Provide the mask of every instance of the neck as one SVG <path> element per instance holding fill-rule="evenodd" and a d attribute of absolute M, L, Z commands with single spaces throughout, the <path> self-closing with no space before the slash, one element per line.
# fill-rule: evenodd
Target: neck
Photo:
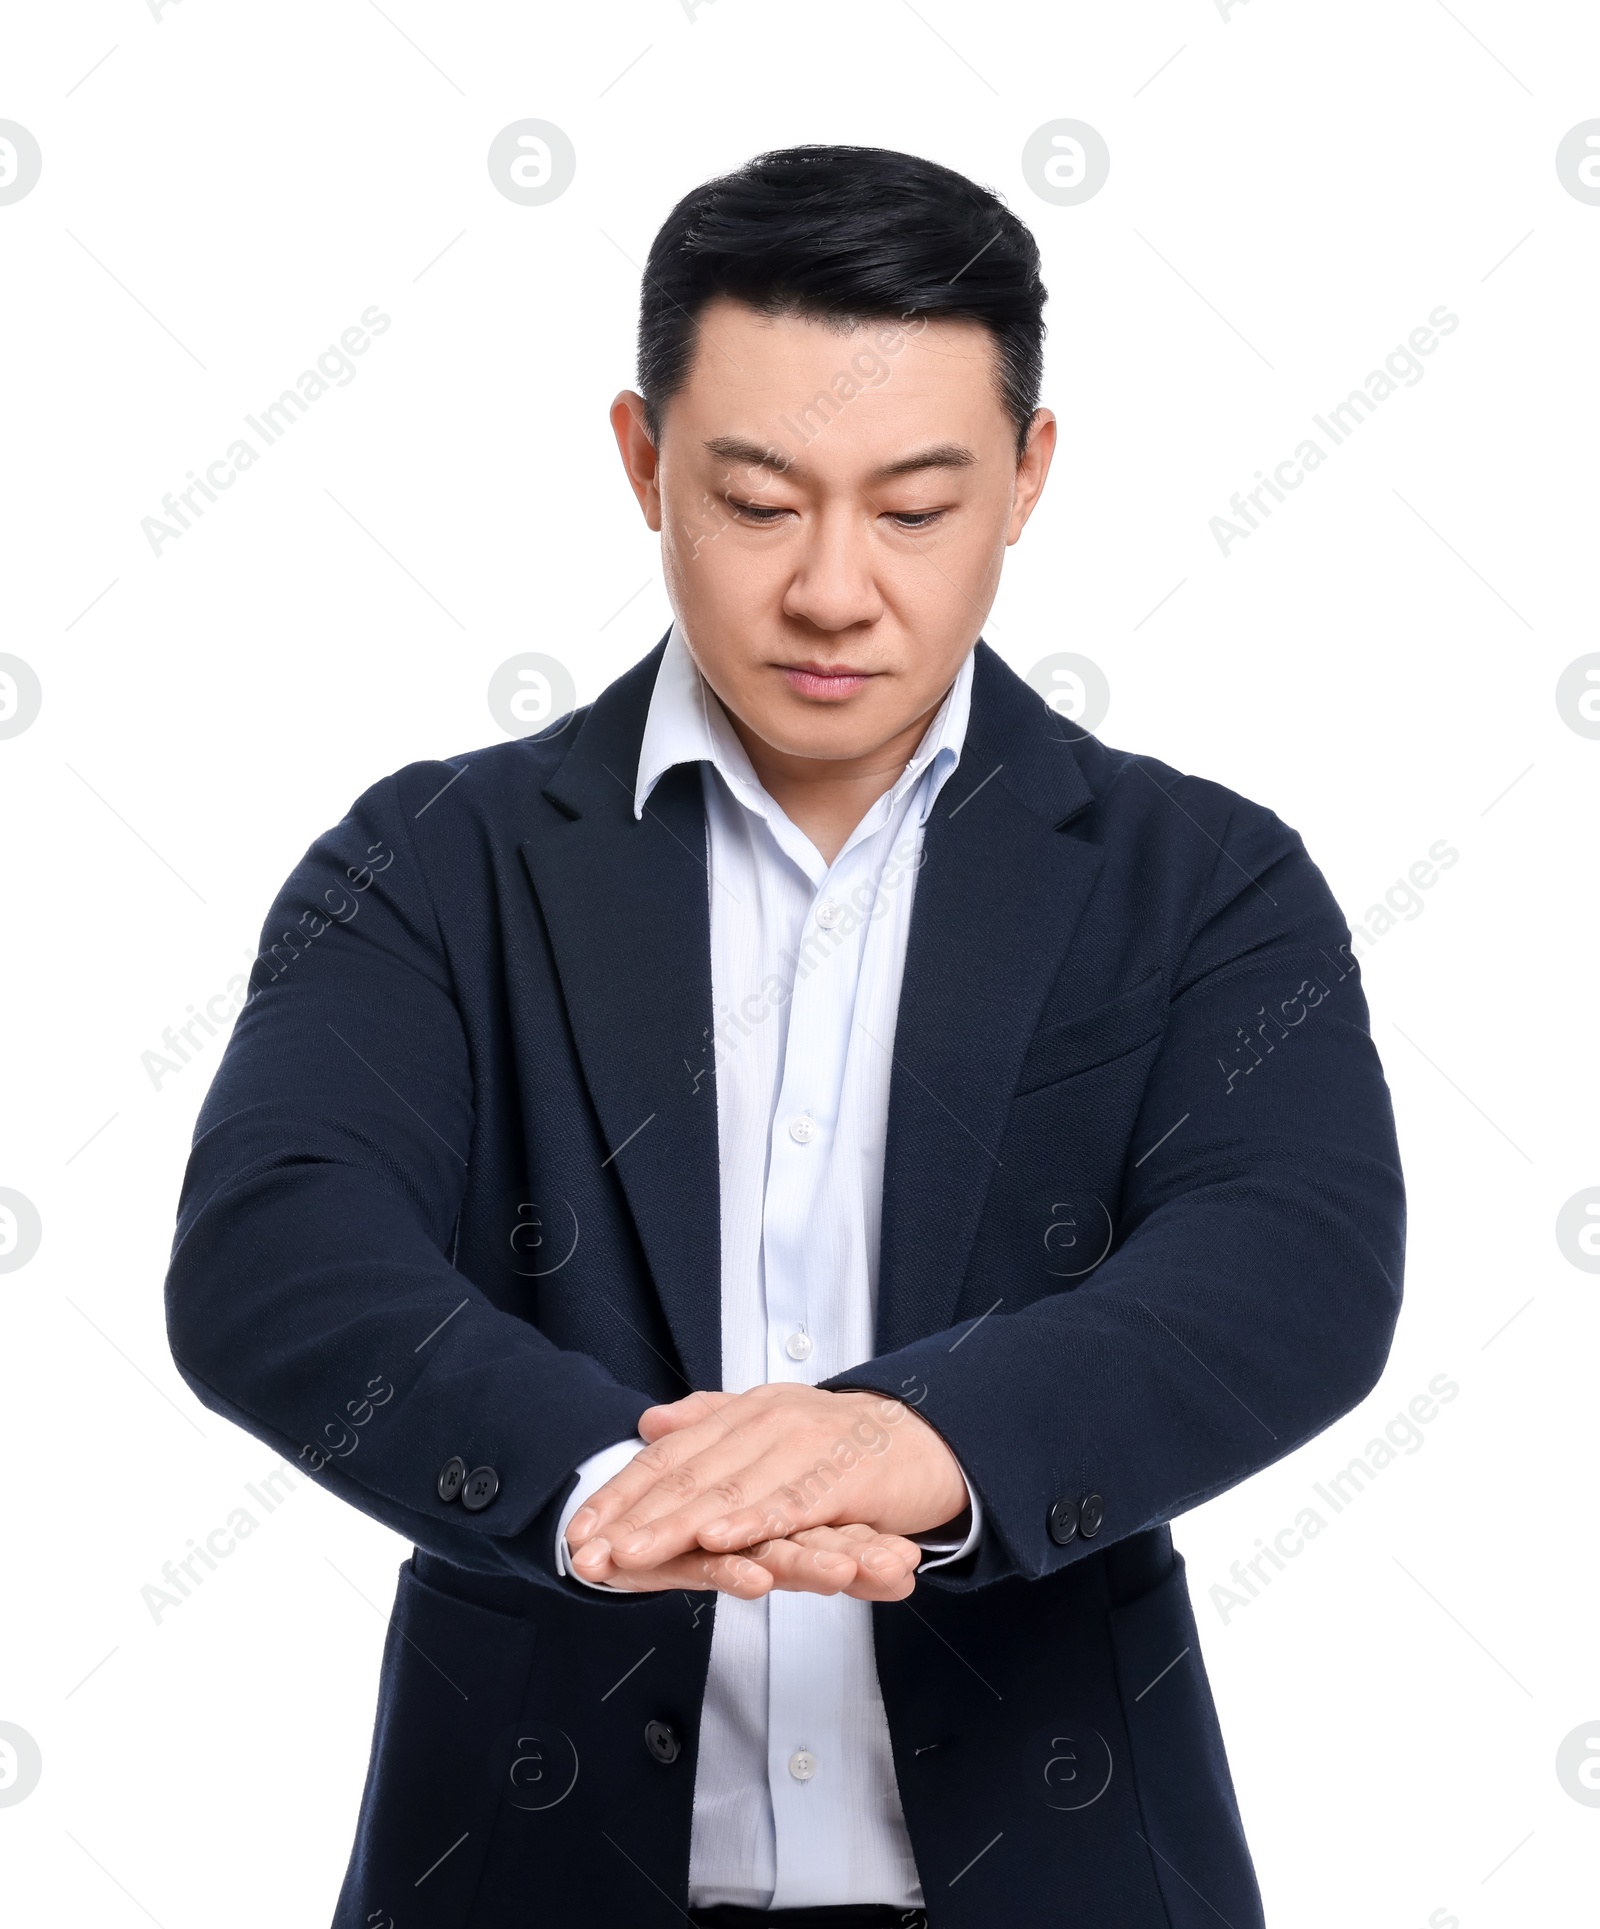
<path fill-rule="evenodd" d="M 917 748 L 940 704 L 936 703 L 887 742 L 858 757 L 831 759 L 807 757 L 779 750 L 758 736 L 744 721 L 729 712 L 729 719 L 763 787 L 830 865 L 870 807 L 896 783 Z"/>

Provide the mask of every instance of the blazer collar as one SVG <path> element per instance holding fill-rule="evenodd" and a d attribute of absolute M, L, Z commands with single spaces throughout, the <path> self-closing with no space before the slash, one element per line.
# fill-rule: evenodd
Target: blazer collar
<path fill-rule="evenodd" d="M 954 705 L 940 741 L 963 754 L 973 783 L 987 770 L 1026 808 L 1058 829 L 1092 801 L 1092 793 L 1070 748 L 1084 733 L 1050 710 L 981 638 L 962 669 L 964 703 Z M 703 737 L 688 737 L 683 707 L 688 700 L 688 674 L 699 675 L 681 639 L 677 637 L 669 706 L 647 746 L 645 736 L 658 700 L 657 679 L 675 637 L 675 625 L 646 656 L 613 682 L 590 707 L 561 765 L 544 787 L 544 794 L 573 819 L 623 782 L 640 816 L 661 774 L 686 758 L 713 755 L 710 719 Z"/>

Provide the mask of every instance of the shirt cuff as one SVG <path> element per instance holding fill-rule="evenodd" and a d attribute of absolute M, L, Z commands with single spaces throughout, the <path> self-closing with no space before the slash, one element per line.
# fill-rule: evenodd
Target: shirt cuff
<path fill-rule="evenodd" d="M 578 1465 L 575 1485 L 564 1503 L 556 1528 L 555 1564 L 558 1574 L 598 1591 L 627 1592 L 608 1584 L 587 1581 L 570 1567 L 570 1553 L 566 1538 L 569 1523 L 585 1502 L 632 1460 L 647 1443 L 638 1436 L 614 1443 L 590 1456 Z"/>
<path fill-rule="evenodd" d="M 935 1558 L 925 1559 L 919 1564 L 918 1573 L 963 1559 L 975 1549 L 982 1534 L 983 1518 L 981 1501 L 962 1469 L 962 1476 L 967 1488 L 970 1521 L 965 1537 L 959 1540 L 951 1537 L 942 1530 L 931 1530 L 927 1533 L 906 1536 Z"/>

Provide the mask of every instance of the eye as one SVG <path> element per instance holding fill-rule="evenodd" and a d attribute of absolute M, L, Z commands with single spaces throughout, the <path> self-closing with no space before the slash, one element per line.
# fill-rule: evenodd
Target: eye
<path fill-rule="evenodd" d="M 891 512 L 890 520 L 903 529 L 914 530 L 932 526 L 944 515 L 945 511 L 940 509 L 918 512 Z"/>
<path fill-rule="evenodd" d="M 724 499 L 738 517 L 748 522 L 759 525 L 768 525 L 788 514 L 787 509 L 770 505 L 758 505 L 729 496 Z"/>

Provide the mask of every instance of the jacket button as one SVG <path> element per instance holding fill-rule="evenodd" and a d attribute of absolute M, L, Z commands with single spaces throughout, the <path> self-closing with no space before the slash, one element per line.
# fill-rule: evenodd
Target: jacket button
<path fill-rule="evenodd" d="M 485 1465 L 474 1470 L 466 1476 L 461 1498 L 462 1506 L 469 1511 L 476 1512 L 485 1508 L 492 1502 L 499 1490 L 499 1477 L 494 1467 Z"/>
<path fill-rule="evenodd" d="M 1075 1503 L 1064 1497 L 1052 1504 L 1047 1516 L 1047 1527 L 1051 1538 L 1057 1545 L 1065 1546 L 1071 1543 L 1079 1531 L 1079 1511 Z"/>
<path fill-rule="evenodd" d="M 1080 1508 L 1078 1524 L 1080 1532 L 1084 1538 L 1092 1538 L 1099 1532 L 1104 1520 L 1104 1504 L 1103 1497 L 1097 1494 L 1090 1494 L 1083 1501 Z"/>
<path fill-rule="evenodd" d="M 678 1736 L 670 1724 L 659 1720 L 653 1720 L 646 1724 L 644 1735 L 646 1747 L 655 1759 L 664 1764 L 672 1764 L 682 1751 Z"/>
<path fill-rule="evenodd" d="M 437 1479 L 437 1492 L 440 1500 L 447 1503 L 452 1502 L 459 1496 L 468 1472 L 465 1462 L 460 1456 L 451 1456 L 440 1469 Z"/>

